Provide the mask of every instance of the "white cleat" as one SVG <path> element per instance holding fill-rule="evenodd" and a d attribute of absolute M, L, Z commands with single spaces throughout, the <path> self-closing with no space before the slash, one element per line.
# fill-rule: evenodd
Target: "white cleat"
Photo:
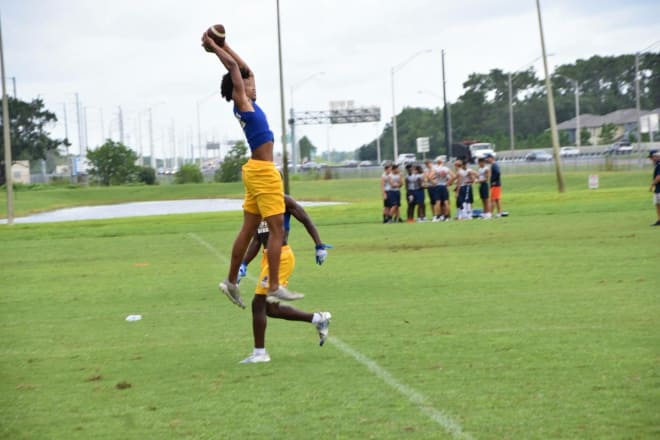
<path fill-rule="evenodd" d="M 219 288 L 228 298 L 231 302 L 235 304 L 244 309 L 246 307 L 241 298 L 239 289 L 237 284 L 233 284 L 226 279 L 219 283 Z"/>
<path fill-rule="evenodd" d="M 253 363 L 263 363 L 270 362 L 270 356 L 266 353 L 264 354 L 253 354 L 239 362 L 242 364 Z"/>
<path fill-rule="evenodd" d="M 319 322 L 315 324 L 315 326 L 319 334 L 320 340 L 320 346 L 323 346 L 328 336 L 330 321 L 332 316 L 330 312 L 320 312 L 321 318 Z"/>
<path fill-rule="evenodd" d="M 290 291 L 286 288 L 280 285 L 277 290 L 268 292 L 268 297 L 277 298 L 284 301 L 291 301 L 298 300 L 304 298 L 304 294 L 297 292 Z"/>

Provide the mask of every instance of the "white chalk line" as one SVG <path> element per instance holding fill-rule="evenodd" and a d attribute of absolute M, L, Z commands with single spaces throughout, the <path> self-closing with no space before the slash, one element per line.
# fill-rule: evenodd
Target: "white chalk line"
<path fill-rule="evenodd" d="M 363 365 L 375 375 L 400 394 L 407 398 L 410 402 L 417 406 L 420 411 L 425 414 L 447 431 L 453 437 L 468 440 L 474 439 L 469 433 L 464 432 L 460 424 L 442 411 L 433 407 L 426 397 L 409 387 L 395 379 L 390 373 L 375 362 L 336 337 L 329 337 L 328 341 L 345 354 L 350 356 L 358 362 Z M 220 260 L 225 264 L 229 264 L 229 259 L 225 256 L 221 254 L 210 244 L 194 233 L 189 233 L 190 236 L 207 249 Z"/>

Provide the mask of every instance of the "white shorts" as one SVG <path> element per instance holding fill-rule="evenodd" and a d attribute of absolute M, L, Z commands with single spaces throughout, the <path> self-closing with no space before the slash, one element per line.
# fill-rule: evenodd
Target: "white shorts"
<path fill-rule="evenodd" d="M 656 205 L 660 205 L 660 193 L 654 193 L 654 204 Z"/>

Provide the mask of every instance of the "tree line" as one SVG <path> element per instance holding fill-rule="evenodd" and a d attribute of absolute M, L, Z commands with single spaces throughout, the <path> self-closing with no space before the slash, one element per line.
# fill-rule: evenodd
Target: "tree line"
<path fill-rule="evenodd" d="M 550 139 L 545 81 L 537 76 L 533 68 L 516 72 L 508 72 L 499 69 L 492 69 L 487 73 L 472 73 L 463 84 L 463 92 L 456 102 L 450 104 L 449 114 L 451 118 L 452 139 L 455 143 L 470 139 L 496 143 L 500 148 L 508 148 L 510 144 L 509 123 L 509 73 L 511 74 L 512 97 L 515 127 L 515 145 L 519 148 L 541 148 L 550 146 Z M 558 66 L 551 75 L 557 118 L 559 122 L 575 117 L 575 80 L 579 84 L 580 114 L 603 115 L 619 109 L 636 107 L 635 82 L 635 55 L 622 55 L 617 56 L 594 56 L 588 59 Z M 397 117 L 399 153 L 416 153 L 416 137 L 429 137 L 431 145 L 430 155 L 446 154 L 444 113 L 442 108 L 431 109 L 407 107 Z M 660 53 L 644 53 L 639 58 L 640 86 L 640 105 L 643 110 L 660 108 Z M 380 136 L 381 154 L 384 158 L 393 157 L 392 125 L 387 124 Z M 356 157 L 360 160 L 374 160 L 377 156 L 377 145 L 375 140 L 356 149 Z M 570 141 L 564 132 L 560 140 L 564 146 Z"/>

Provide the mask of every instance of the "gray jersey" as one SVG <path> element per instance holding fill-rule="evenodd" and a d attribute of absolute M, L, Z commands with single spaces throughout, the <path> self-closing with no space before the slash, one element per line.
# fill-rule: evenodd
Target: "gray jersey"
<path fill-rule="evenodd" d="M 386 191 L 390 191 L 391 189 L 389 177 L 390 177 L 390 173 L 383 173 L 381 178 L 384 183 L 384 190 Z"/>
<path fill-rule="evenodd" d="M 393 173 L 391 174 L 390 175 L 390 190 L 398 190 L 401 186 L 402 182 L 401 178 L 401 174 L 397 174 Z"/>
<path fill-rule="evenodd" d="M 466 186 L 471 185 L 473 184 L 475 179 L 474 180 L 473 173 L 468 169 L 462 169 L 458 171 L 458 175 L 461 176 L 461 186 Z"/>
<path fill-rule="evenodd" d="M 406 175 L 406 181 L 407 189 L 408 191 L 412 191 L 416 190 L 420 188 L 420 182 L 419 175 L 416 174 Z"/>
<path fill-rule="evenodd" d="M 487 181 L 487 175 L 489 168 L 486 166 L 482 167 L 479 167 L 477 171 L 478 171 L 478 181 L 482 183 Z"/>
<path fill-rule="evenodd" d="M 450 171 L 448 167 L 440 165 L 440 166 L 437 165 L 433 166 L 433 167 L 437 180 L 437 184 L 439 185 L 446 186 L 450 177 Z"/>

